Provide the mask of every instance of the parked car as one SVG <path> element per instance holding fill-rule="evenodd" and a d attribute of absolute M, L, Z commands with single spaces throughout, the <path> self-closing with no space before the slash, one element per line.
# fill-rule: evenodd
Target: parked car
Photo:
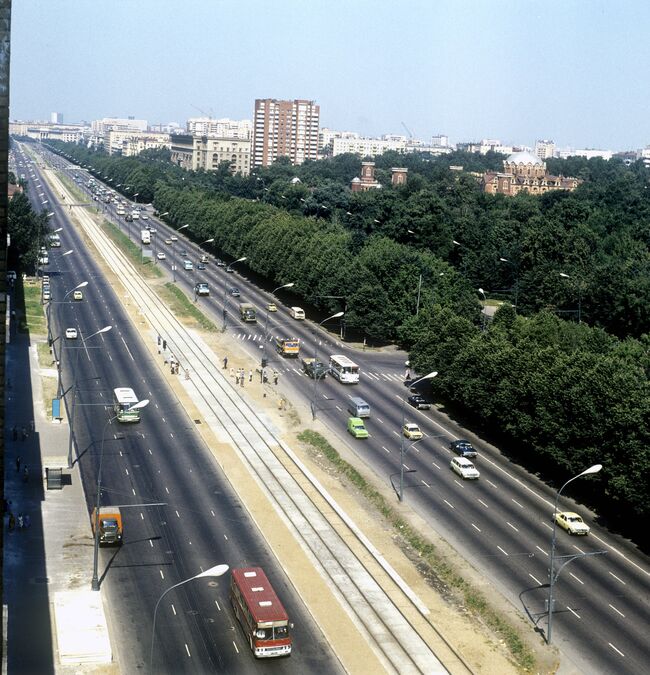
<path fill-rule="evenodd" d="M 234 287 L 230 289 L 230 295 L 234 297 L 240 297 L 240 292 L 238 288 Z"/>
<path fill-rule="evenodd" d="M 558 525 L 572 535 L 588 535 L 590 531 L 589 527 L 577 513 L 573 512 L 557 512 L 555 515 L 555 520 Z"/>
<path fill-rule="evenodd" d="M 414 423 L 405 423 L 402 429 L 403 435 L 407 438 L 413 440 L 418 440 L 423 438 L 423 434 L 418 425 Z"/>
<path fill-rule="evenodd" d="M 347 428 L 348 432 L 352 434 L 356 438 L 368 438 L 368 432 L 366 428 L 362 419 L 357 417 L 348 417 Z"/>
<path fill-rule="evenodd" d="M 431 409 L 431 404 L 424 397 L 419 394 L 413 394 L 408 397 L 408 403 L 412 406 L 417 409 Z"/>
<path fill-rule="evenodd" d="M 66 339 L 75 339 L 78 337 L 78 333 L 76 328 L 70 327 L 66 328 L 65 335 Z"/>
<path fill-rule="evenodd" d="M 451 451 L 458 455 L 462 457 L 473 458 L 477 456 L 477 453 L 470 442 L 464 439 L 458 439 L 450 442 L 449 447 Z"/>
<path fill-rule="evenodd" d="M 468 459 L 464 457 L 453 457 L 450 464 L 452 470 L 462 477 L 464 479 L 478 479 L 480 475 L 479 471 L 475 468 L 474 464 Z"/>

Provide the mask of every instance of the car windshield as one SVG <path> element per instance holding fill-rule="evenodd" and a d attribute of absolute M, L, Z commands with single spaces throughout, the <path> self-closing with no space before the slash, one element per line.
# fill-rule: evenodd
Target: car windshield
<path fill-rule="evenodd" d="M 568 521 L 577 523 L 581 523 L 582 521 L 581 517 L 577 516 L 568 516 L 567 519 Z"/>

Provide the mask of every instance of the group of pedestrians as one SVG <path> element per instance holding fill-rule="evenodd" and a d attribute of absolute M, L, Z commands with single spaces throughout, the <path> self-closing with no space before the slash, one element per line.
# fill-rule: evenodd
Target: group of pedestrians
<path fill-rule="evenodd" d="M 15 515 L 12 508 L 12 502 L 4 499 L 2 503 L 2 514 L 3 518 L 7 515 L 7 520 L 8 528 L 10 532 L 16 529 L 25 529 L 31 527 L 31 519 L 29 515 L 21 512 Z M 34 422 L 30 420 L 29 427 L 29 431 L 27 426 L 20 427 L 13 425 L 11 435 L 14 442 L 24 442 L 34 430 Z M 16 473 L 22 476 L 22 483 L 28 483 L 30 471 L 28 465 L 22 461 L 21 455 L 17 454 L 15 460 Z"/>

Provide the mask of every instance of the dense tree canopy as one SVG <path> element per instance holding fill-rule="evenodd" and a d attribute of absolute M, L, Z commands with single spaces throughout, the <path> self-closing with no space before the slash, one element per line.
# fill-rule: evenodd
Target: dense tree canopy
<path fill-rule="evenodd" d="M 431 385 L 434 398 L 471 421 L 473 426 L 501 442 L 506 451 L 550 480 L 561 481 L 598 461 L 605 469 L 591 482 L 591 500 L 609 518 L 621 514 L 647 518 L 650 419 L 648 382 L 650 302 L 650 200 L 647 171 L 641 162 L 628 167 L 622 162 L 574 158 L 547 162 L 550 173 L 576 176 L 584 181 L 574 193 L 549 193 L 539 198 L 523 193 L 513 198 L 483 194 L 475 172 L 501 168 L 502 156 L 455 153 L 442 157 L 387 154 L 376 159 L 376 176 L 384 188 L 354 194 L 349 188 L 351 179 L 360 173 L 361 159 L 348 154 L 295 167 L 283 160 L 248 177 L 232 176 L 226 171 L 188 173 L 170 164 L 164 153 L 138 158 L 109 157 L 79 146 L 61 145 L 61 149 L 126 193 L 151 201 L 176 227 L 189 222 L 188 232 L 198 241 L 214 237 L 216 249 L 233 257 L 246 256 L 250 269 L 277 285 L 292 281 L 297 296 L 325 313 L 345 308 L 347 324 L 373 340 L 397 340 L 407 349 L 416 372 L 439 371 Z M 487 326 L 480 320 L 478 287 L 489 296 L 507 301 Z M 403 165 L 410 170 L 406 187 L 390 186 L 390 168 Z"/>

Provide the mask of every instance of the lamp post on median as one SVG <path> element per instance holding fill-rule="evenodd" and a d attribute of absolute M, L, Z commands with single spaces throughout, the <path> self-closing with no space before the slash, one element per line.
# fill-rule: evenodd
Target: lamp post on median
<path fill-rule="evenodd" d="M 606 551 L 600 551 L 588 553 L 582 553 L 577 555 L 563 556 L 568 558 L 560 567 L 556 574 L 554 570 L 555 562 L 555 557 L 557 524 L 556 515 L 558 512 L 558 505 L 560 496 L 565 487 L 573 481 L 583 476 L 594 474 L 599 472 L 602 468 L 602 464 L 595 464 L 567 481 L 562 486 L 558 491 L 556 497 L 553 515 L 553 526 L 549 580 L 548 619 L 547 644 L 551 645 L 552 635 L 553 605 L 553 590 L 560 573 L 564 566 L 576 558 L 591 555 L 597 555 L 606 553 Z"/>
<path fill-rule="evenodd" d="M 79 352 L 77 351 L 76 361 L 73 373 L 73 381 L 72 385 L 73 397 L 70 414 L 70 419 L 69 421 L 70 427 L 68 449 L 68 469 L 72 468 L 73 463 L 72 456 L 72 447 L 74 416 L 76 400 L 77 366 Z M 77 349 L 86 348 L 85 343 L 91 338 L 99 334 L 106 333 L 112 329 L 112 325 L 108 325 L 85 338 L 81 335 L 82 347 Z"/>
<path fill-rule="evenodd" d="M 316 367 L 318 362 L 318 345 L 319 347 L 318 337 L 315 330 L 314 333 L 314 362 L 313 366 L 314 368 L 312 372 L 314 381 L 311 404 L 312 416 L 313 420 L 316 420 L 316 414 L 317 408 L 316 404 L 317 386 L 317 381 L 326 375 L 324 371 L 319 377 L 316 371 Z M 340 311 L 319 322 L 318 327 L 330 320 L 344 316 L 344 311 Z"/>
<path fill-rule="evenodd" d="M 158 600 L 155 607 L 152 628 L 152 632 L 150 656 L 150 673 L 153 673 L 153 660 L 155 633 L 155 628 L 158 606 L 165 595 L 174 589 L 189 582 L 200 578 L 215 577 L 221 576 L 227 572 L 230 567 L 226 564 L 220 564 L 210 568 L 207 570 L 182 581 L 165 590 Z"/>
<path fill-rule="evenodd" d="M 399 501 L 403 502 L 404 476 L 404 456 L 406 452 L 405 445 L 404 427 L 405 425 L 405 412 L 406 394 L 402 398 L 402 426 L 400 432 L 400 436 L 401 440 L 400 445 L 400 481 L 398 497 Z M 432 379 L 438 375 L 438 371 L 433 371 L 428 374 L 410 383 L 408 387 L 407 392 L 416 384 L 424 380 Z"/>
<path fill-rule="evenodd" d="M 96 591 L 100 591 L 100 586 L 98 576 L 98 562 L 99 540 L 99 513 L 101 494 L 101 477 L 104 449 L 105 434 L 108 427 L 119 416 L 113 415 L 106 423 L 103 429 L 102 435 L 99 464 L 97 479 L 97 492 L 95 506 L 95 526 L 94 547 L 93 576 L 91 582 L 91 590 Z M 141 409 L 147 406 L 150 402 L 147 398 L 132 405 L 129 410 Z"/>
<path fill-rule="evenodd" d="M 223 330 L 225 333 L 227 322 L 227 282 L 225 280 L 224 285 L 223 316 Z M 244 256 L 233 262 L 228 265 L 227 269 L 229 268 L 231 269 L 236 264 L 244 261 L 248 258 Z"/>
<path fill-rule="evenodd" d="M 174 240 L 172 239 L 171 251 L 172 263 L 173 281 L 175 284 L 176 280 L 176 274 L 175 276 L 176 268 L 176 262 L 174 256 Z M 181 232 L 180 231 L 189 227 L 189 224 L 185 224 L 178 228 L 177 232 Z"/>
<path fill-rule="evenodd" d="M 262 368 L 266 367 L 267 358 L 266 355 L 266 347 L 268 339 L 268 326 L 269 314 L 268 303 L 267 303 L 265 319 L 264 333 L 263 338 L 264 338 L 263 349 Z M 271 297 L 280 289 L 293 287 L 295 284 L 295 282 L 291 282 L 280 286 L 276 288 L 271 292 Z"/>
<path fill-rule="evenodd" d="M 581 305 L 583 285 L 584 281 L 578 280 L 579 281 L 575 284 L 577 289 L 578 299 L 578 323 L 581 324 Z M 568 274 L 561 272 L 560 271 L 559 276 L 564 279 L 571 279 L 572 277 Z"/>
<path fill-rule="evenodd" d="M 63 354 L 63 346 L 66 342 L 62 342 L 60 358 L 57 361 L 57 398 L 61 398 L 62 381 L 61 380 L 61 366 Z M 77 290 L 83 288 L 88 285 L 88 281 L 84 281 L 79 284 L 65 294 L 61 302 L 61 303 L 65 302 L 66 298 L 72 293 Z"/>

